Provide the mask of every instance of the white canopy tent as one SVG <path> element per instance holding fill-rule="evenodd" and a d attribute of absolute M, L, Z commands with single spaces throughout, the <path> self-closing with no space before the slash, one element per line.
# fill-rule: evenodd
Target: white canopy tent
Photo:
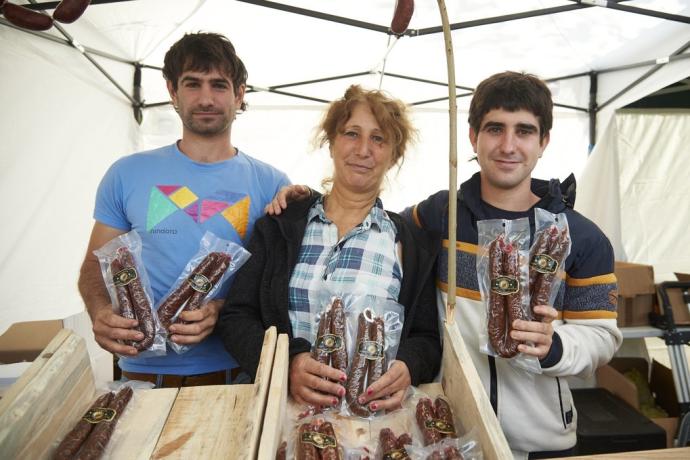
<path fill-rule="evenodd" d="M 6 212 L 0 243 L 0 333 L 14 321 L 61 318 L 83 310 L 75 284 L 88 239 L 96 187 L 107 167 L 116 159 L 131 152 L 174 142 L 181 131 L 178 118 L 168 105 L 163 78 L 158 70 L 166 50 L 185 32 L 202 30 L 222 32 L 232 40 L 249 71 L 249 111 L 238 117 L 233 130 L 233 143 L 249 153 L 286 171 L 293 181 L 318 187 L 321 178 L 328 174 L 329 157 L 310 147 L 309 140 L 325 102 L 339 97 L 350 83 L 382 88 L 413 105 L 415 122 L 420 131 L 419 140 L 398 173 L 392 173 L 382 200 L 390 210 L 399 210 L 447 186 L 448 121 L 444 46 L 437 4 L 432 0 L 419 0 L 407 34 L 398 40 L 385 33 L 394 12 L 394 0 L 300 0 L 288 2 L 201 0 L 140 0 L 93 3 L 76 23 L 35 34 L 14 27 L 0 17 L 0 105 L 2 112 L 0 155 L 0 189 Z M 460 0 L 447 2 L 453 32 L 459 100 L 459 182 L 476 171 L 466 134 L 466 112 L 471 88 L 490 74 L 507 69 L 532 72 L 546 79 L 560 78 L 550 82 L 557 104 L 552 141 L 534 176 L 565 178 L 571 171 L 579 175 L 587 163 L 591 120 L 588 110 L 594 101 L 605 107 L 595 113 L 598 126 L 605 126 L 615 109 L 690 74 L 690 53 L 683 52 L 690 43 L 690 0 L 656 0 L 579 2 L 564 0 Z M 141 68 L 141 101 L 134 98 L 133 84 L 137 66 Z M 596 72 L 596 99 L 589 97 Z M 599 175 L 596 183 L 609 183 L 613 178 Z M 134 108 L 141 109 L 142 124 L 136 122 Z M 82 49 L 106 74 L 88 61 L 78 48 Z M 38 4 L 49 11 L 57 2 Z M 318 82 L 280 87 L 289 83 L 314 81 Z M 612 7 L 591 7 L 591 2 Z"/>

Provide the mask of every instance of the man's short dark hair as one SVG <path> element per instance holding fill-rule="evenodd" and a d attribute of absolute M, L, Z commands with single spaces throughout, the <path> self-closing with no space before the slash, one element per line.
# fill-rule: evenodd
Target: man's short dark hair
<path fill-rule="evenodd" d="M 178 81 L 183 72 L 190 71 L 208 72 L 215 69 L 229 77 L 233 85 L 233 89 L 236 93 L 241 85 L 246 84 L 248 73 L 243 63 L 236 53 L 234 47 L 228 38 L 220 34 L 203 32 L 186 34 L 169 49 L 164 58 L 163 74 L 164 78 L 172 83 L 173 89 L 177 90 Z M 246 110 L 244 101 L 240 110 Z"/>
<path fill-rule="evenodd" d="M 543 81 L 533 75 L 529 74 L 509 71 L 493 75 L 480 83 L 475 90 L 470 106 L 468 122 L 471 128 L 478 134 L 482 120 L 487 113 L 495 109 L 501 109 L 511 112 L 525 110 L 534 114 L 539 119 L 540 140 L 544 139 L 552 127 L 553 117 L 553 103 L 550 90 Z"/>

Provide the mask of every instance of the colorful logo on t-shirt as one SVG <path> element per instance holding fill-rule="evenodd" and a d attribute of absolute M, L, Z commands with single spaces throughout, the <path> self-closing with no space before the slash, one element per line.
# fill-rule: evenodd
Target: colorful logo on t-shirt
<path fill-rule="evenodd" d="M 249 218 L 250 199 L 248 195 L 231 192 L 219 192 L 215 195 L 220 199 L 201 199 L 188 187 L 180 185 L 159 185 L 151 188 L 148 208 L 146 228 L 148 232 L 165 219 L 176 212 L 183 211 L 197 223 L 202 223 L 216 215 L 221 215 L 237 232 L 243 239 L 246 234 Z"/>

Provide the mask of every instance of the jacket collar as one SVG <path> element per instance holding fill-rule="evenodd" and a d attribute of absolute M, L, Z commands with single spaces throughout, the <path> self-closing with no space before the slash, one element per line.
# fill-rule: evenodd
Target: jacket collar
<path fill-rule="evenodd" d="M 539 202 L 534 206 L 545 209 L 553 213 L 559 213 L 564 211 L 566 207 L 570 208 L 574 207 L 576 183 L 574 175 L 572 174 L 561 183 L 558 179 L 552 179 L 548 181 L 539 179 L 531 179 L 531 191 L 540 198 Z M 477 172 L 468 180 L 462 184 L 458 193 L 458 203 L 462 202 L 472 213 L 480 219 L 485 219 L 483 208 L 481 205 L 481 179 L 480 172 Z"/>

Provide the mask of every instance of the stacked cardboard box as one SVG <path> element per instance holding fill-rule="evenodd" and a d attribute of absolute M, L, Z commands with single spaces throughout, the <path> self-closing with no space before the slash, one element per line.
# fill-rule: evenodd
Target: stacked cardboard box
<path fill-rule="evenodd" d="M 673 442 L 678 426 L 679 406 L 673 379 L 672 370 L 656 361 L 652 361 L 651 367 L 645 358 L 615 358 L 607 365 L 597 369 L 597 382 L 598 386 L 606 389 L 626 402 L 639 411 L 640 407 L 640 394 L 637 386 L 623 374 L 635 368 L 643 376 L 648 378 L 649 388 L 655 398 L 656 404 L 668 413 L 668 417 L 651 417 L 652 421 L 666 430 L 667 447 L 673 447 Z"/>
<path fill-rule="evenodd" d="M 656 288 L 654 282 L 653 266 L 647 265 L 615 261 L 615 274 L 618 281 L 618 327 L 645 326 L 650 324 L 649 315 L 654 309 L 656 297 Z"/>

